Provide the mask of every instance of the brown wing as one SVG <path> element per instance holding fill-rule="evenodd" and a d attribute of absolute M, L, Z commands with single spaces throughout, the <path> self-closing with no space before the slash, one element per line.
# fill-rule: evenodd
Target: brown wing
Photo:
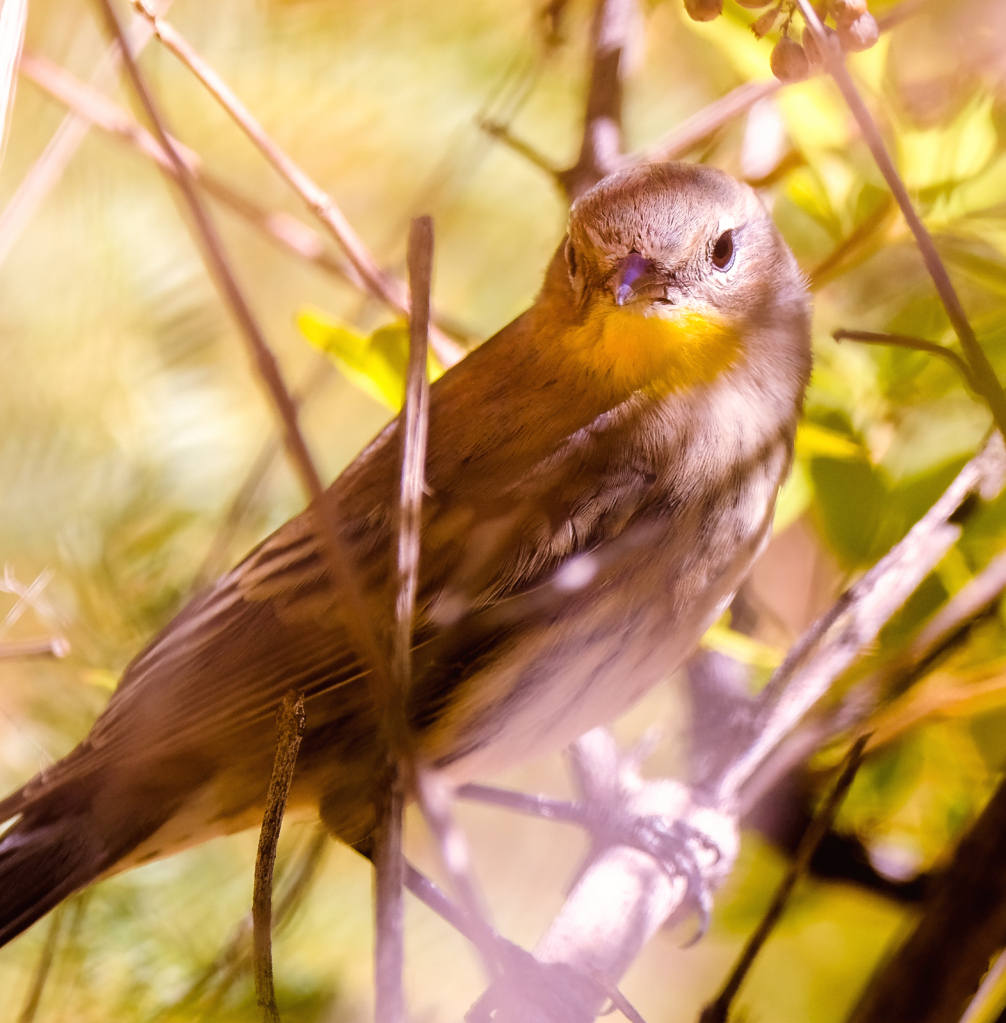
<path fill-rule="evenodd" d="M 569 411 L 580 400 L 553 388 L 535 365 L 503 374 L 507 361 L 507 332 L 522 328 L 519 320 L 434 387 L 430 431 L 430 480 L 433 492 L 426 504 L 416 640 L 426 643 L 464 619 L 538 586 L 572 557 L 616 538 L 652 489 L 654 475 L 625 459 L 625 449 L 611 438 L 624 432 L 608 423 L 596 429 Z M 340 622 L 340 595 L 329 582 L 307 512 L 285 524 L 206 594 L 194 599 L 128 667 L 121 684 L 84 744 L 36 781 L 47 790 L 69 772 L 96 769 L 130 749 L 146 758 L 170 757 L 273 717 L 279 699 L 293 687 L 311 698 L 346 687 L 347 703 L 356 704 L 367 675 Z M 390 588 L 391 516 L 398 473 L 394 427 L 389 427 L 331 487 L 359 573 L 371 595 L 369 610 L 379 637 L 386 635 L 393 599 Z M 451 412 L 451 402 L 463 398 L 469 408 L 484 409 L 502 386 L 513 390 L 509 428 L 483 444 L 486 431 Z M 561 425 L 550 435 L 541 431 L 542 421 Z M 464 650 L 452 649 L 452 660 L 464 662 Z M 530 415 L 537 429 L 524 428 Z"/>

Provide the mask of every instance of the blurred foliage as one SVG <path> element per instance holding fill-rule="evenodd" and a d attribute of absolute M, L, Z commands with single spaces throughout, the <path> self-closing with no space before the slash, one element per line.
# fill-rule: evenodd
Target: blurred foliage
<path fill-rule="evenodd" d="M 66 634 L 73 650 L 65 660 L 0 661 L 0 783 L 13 788 L 81 738 L 125 664 L 184 601 L 215 548 L 230 562 L 301 506 L 293 475 L 277 458 L 235 517 L 230 504 L 274 436 L 276 426 L 169 191 L 155 168 L 93 132 L 1 267 L 0 298 L 4 372 L 0 377 L 0 556 L 22 586 L 49 570 L 52 581 L 2 637 Z M 437 228 L 435 300 L 442 313 L 484 338 L 529 304 L 564 225 L 564 200 L 544 173 L 478 128 L 480 117 L 502 121 L 558 165 L 571 164 L 578 148 L 590 3 L 570 0 L 550 32 L 536 0 L 449 0 L 435 5 L 393 0 L 177 0 L 170 17 L 240 94 L 281 145 L 333 194 L 381 263 L 401 273 L 408 218 L 431 212 Z M 764 672 L 841 587 L 903 536 L 982 440 L 991 419 L 948 364 L 922 353 L 831 342 L 835 327 L 891 331 L 957 345 L 916 251 L 835 89 L 821 77 L 785 89 L 718 133 L 696 156 L 742 176 L 757 166 L 764 199 L 816 288 L 815 367 L 793 475 L 781 498 L 776 535 L 750 586 L 756 621 L 743 638 L 722 623 L 708 640 Z M 1006 11 L 998 0 L 928 0 L 850 62 L 998 373 L 1006 376 Z M 112 879 L 71 903 L 38 1020 L 258 1019 L 247 971 L 191 994 L 248 910 L 255 837 L 246 833 Z M 887 742 L 866 762 L 838 822 L 865 842 L 878 868 L 898 877 L 933 867 L 981 805 L 1006 758 L 1006 707 L 1000 682 L 1006 651 L 1003 617 L 992 619 L 927 684 L 890 707 Z M 382 425 L 398 401 L 405 335 L 390 315 L 343 283 L 292 257 L 228 213 L 218 214 L 227 243 L 289 380 L 305 393 L 304 422 L 321 469 L 332 477 Z M 874 893 L 806 881 L 741 998 L 756 1019 L 840 1021 L 907 911 Z M 685 19 L 679 0 L 647 2 L 626 97 L 627 146 L 639 149 L 737 84 L 767 77 L 771 40 L 757 42 L 747 28 L 754 15 L 728 1 L 724 17 L 702 25 Z M 371 938 L 367 865 L 340 848 L 327 855 L 308 897 L 277 936 L 275 958 L 284 1021 L 368 1019 Z M 777 851 L 751 836 L 706 941 L 682 951 L 676 933 L 654 939 L 626 979 L 623 989 L 650 1022 L 688 1020 L 716 987 L 783 869 Z M 499 928 L 530 945 L 558 907 L 584 840 L 574 832 L 466 806 L 476 860 Z M 184 69 L 152 45 L 141 60 L 178 134 L 215 171 L 268 208 L 303 215 L 298 204 Z M 416 1020 L 457 1019 L 480 991 L 479 966 L 463 942 L 422 909 L 409 905 L 408 990 Z M 961 541 L 885 631 L 870 663 L 879 663 L 1004 546 L 1006 499 L 997 499 L 971 519 Z M 31 0 L 27 46 L 86 78 L 106 44 L 87 5 Z M 5 202 L 42 151 L 64 111 L 28 83 L 21 83 L 0 184 Z M 0 1019 L 18 1020 L 50 923 L 43 922 L 0 954 Z M 678 689 L 662 687 L 617 727 L 626 741 L 660 719 L 670 734 L 652 769 L 680 768 L 682 713 Z M 567 784 L 557 758 L 512 772 L 509 784 L 562 794 Z M 309 843 L 310 825 L 291 823 L 281 843 L 280 883 Z M 435 874 L 429 840 L 409 822 L 409 856 Z M 302 334 L 333 355 L 346 376 L 324 374 Z M 897 4 L 870 4 L 882 26 Z M 0 592 L 0 616 L 18 604 Z"/>

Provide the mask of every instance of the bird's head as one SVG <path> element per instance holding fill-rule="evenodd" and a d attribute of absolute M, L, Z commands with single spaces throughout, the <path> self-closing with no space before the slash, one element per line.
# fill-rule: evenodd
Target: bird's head
<path fill-rule="evenodd" d="M 573 204 L 564 252 L 568 280 L 584 327 L 576 343 L 611 375 L 654 380 L 659 390 L 672 391 L 710 380 L 765 348 L 769 353 L 790 348 L 807 364 L 807 303 L 803 276 L 754 191 L 722 172 L 705 166 L 671 163 L 639 166 L 608 176 Z"/>

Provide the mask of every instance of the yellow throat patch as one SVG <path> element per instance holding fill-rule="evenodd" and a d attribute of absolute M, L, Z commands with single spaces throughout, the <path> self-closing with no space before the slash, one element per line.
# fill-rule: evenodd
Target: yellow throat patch
<path fill-rule="evenodd" d="M 712 382 L 721 374 L 739 363 L 744 355 L 743 342 L 737 331 L 715 310 L 709 306 L 674 308 L 663 314 L 642 309 L 639 302 L 624 307 L 596 305 L 583 324 L 573 329 L 568 336 L 570 351 L 598 378 L 609 384 L 614 394 L 626 396 L 637 391 L 660 397 Z"/>

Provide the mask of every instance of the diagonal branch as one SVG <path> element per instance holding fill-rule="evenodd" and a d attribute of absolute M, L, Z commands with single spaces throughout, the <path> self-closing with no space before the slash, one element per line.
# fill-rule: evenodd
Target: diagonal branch
<path fill-rule="evenodd" d="M 946 491 L 895 547 L 864 575 L 803 635 L 761 693 L 757 712 L 749 726 L 750 736 L 728 762 L 706 782 L 718 806 L 737 801 L 742 789 L 762 763 L 869 643 L 960 537 L 961 510 L 972 495 L 991 496 L 1002 490 L 1006 464 L 1001 438 L 996 433 L 965 467 Z"/>
<path fill-rule="evenodd" d="M 371 295 L 404 317 L 409 316 L 409 302 L 401 282 L 389 278 L 382 270 L 338 205 L 315 181 L 278 146 L 248 109 L 217 73 L 173 26 L 153 11 L 148 0 L 136 0 L 135 6 L 149 21 L 159 41 L 193 73 L 250 139 L 279 174 L 301 197 L 340 245 Z M 439 331 L 431 331 L 431 341 L 441 361 L 448 365 L 458 361 L 464 351 Z"/>
<path fill-rule="evenodd" d="M 345 597 L 342 604 L 347 628 L 353 643 L 370 668 L 374 700 L 380 708 L 386 707 L 391 695 L 386 663 L 369 620 L 361 591 L 340 533 L 334 507 L 327 497 L 298 425 L 296 407 L 284 383 L 274 355 L 231 269 L 217 231 L 203 205 L 187 167 L 175 146 L 140 74 L 109 0 L 97 0 L 111 35 L 119 40 L 125 68 L 162 148 L 168 155 L 175 169 L 175 177 L 192 217 L 205 260 L 240 328 L 284 427 L 284 439 L 294 465 L 311 500 L 316 523 L 332 575 Z"/>
<path fill-rule="evenodd" d="M 577 161 L 572 167 L 559 173 L 558 179 L 571 201 L 624 163 L 622 127 L 623 81 L 628 50 L 638 15 L 636 0 L 598 0 L 594 13 L 590 39 L 591 64 L 581 147 Z"/>
<path fill-rule="evenodd" d="M 69 107 L 86 126 L 95 125 L 111 135 L 125 142 L 174 176 L 174 165 L 156 139 L 125 110 L 92 87 L 75 78 L 62 68 L 42 57 L 27 52 L 22 56 L 21 73 L 44 91 Z M 267 210 L 247 196 L 240 194 L 204 168 L 198 155 L 174 138 L 176 150 L 185 162 L 191 175 L 205 191 L 243 219 L 262 231 L 273 241 L 362 291 L 363 283 L 352 266 L 330 256 L 317 232 L 288 214 Z M 0 225 L 0 258 L 2 258 L 2 225 Z"/>
<path fill-rule="evenodd" d="M 46 197 L 60 180 L 64 170 L 86 136 L 90 126 L 88 119 L 75 111 L 66 115 L 49 141 L 41 155 L 31 167 L 0 214 L 0 265 L 4 261 Z M 91 77 L 90 86 L 97 91 L 113 82 L 121 60 L 121 51 L 117 42 L 113 42 L 102 57 Z M 134 52 L 141 51 L 153 35 L 144 18 L 135 14 L 125 33 Z M 172 0 L 162 0 L 161 14 L 170 6 Z M 19 70 L 24 71 L 26 57 L 23 53 Z"/>
<path fill-rule="evenodd" d="M 774 79 L 769 81 L 745 82 L 689 117 L 638 154 L 635 158 L 644 163 L 669 161 L 679 159 L 708 139 L 733 119 L 745 113 L 759 101 L 773 95 L 785 86 L 782 82 Z"/>
<path fill-rule="evenodd" d="M 826 69 L 835 81 L 899 207 L 914 237 L 924 264 L 933 282 L 973 373 L 978 390 L 987 403 L 1000 433 L 1006 438 L 1006 395 L 984 351 L 978 341 L 935 245 L 914 207 L 903 182 L 885 145 L 879 129 L 849 73 L 837 37 L 828 35 L 809 0 L 797 0 L 806 22 L 820 52 Z"/>

